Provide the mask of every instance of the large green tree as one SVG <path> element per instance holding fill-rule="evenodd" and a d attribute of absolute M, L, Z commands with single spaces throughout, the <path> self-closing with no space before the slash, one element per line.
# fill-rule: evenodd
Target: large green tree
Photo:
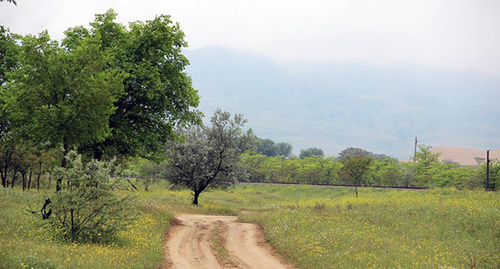
<path fill-rule="evenodd" d="M 107 156 L 119 155 L 124 156 L 138 156 L 153 159 L 165 156 L 162 152 L 166 143 L 175 137 L 174 129 L 178 126 L 197 124 L 201 123 L 200 118 L 201 113 L 192 109 L 199 104 L 199 97 L 196 90 L 192 87 L 190 77 L 183 71 L 189 63 L 180 50 L 188 45 L 184 40 L 184 35 L 178 24 L 172 22 L 169 16 L 161 15 L 150 21 L 130 23 L 127 27 L 115 21 L 117 15 L 112 9 L 104 14 L 96 15 L 95 21 L 87 28 L 81 26 L 69 29 L 66 33 L 66 38 L 63 42 L 64 47 L 71 51 L 87 40 L 98 40 L 100 51 L 108 53 L 113 57 L 109 66 L 125 74 L 125 78 L 122 82 L 125 93 L 114 102 L 115 110 L 108 120 L 111 134 L 101 141 L 81 144 L 80 151 L 91 153 L 97 159 Z"/>
<path fill-rule="evenodd" d="M 109 67 L 112 59 L 105 51 L 100 50 L 99 40 L 86 40 L 70 51 L 62 49 L 57 42 L 51 40 L 47 32 L 43 32 L 37 37 L 29 35 L 20 38 L 21 46 L 18 58 L 18 67 L 7 74 L 7 83 L 3 86 L 0 95 L 2 102 L 2 114 L 8 118 L 9 126 L 9 132 L 14 133 L 20 138 L 32 141 L 36 144 L 41 144 L 51 147 L 63 146 L 65 156 L 70 148 L 77 147 L 83 144 L 100 142 L 110 135 L 111 129 L 108 123 L 108 119 L 115 111 L 114 105 L 123 91 L 122 80 L 124 76 L 118 69 Z M 60 166 L 65 166 L 65 157 Z"/>
<path fill-rule="evenodd" d="M 99 44 L 93 40 L 83 42 L 71 52 L 60 48 L 57 42 L 51 40 L 47 32 L 43 32 L 38 37 L 28 36 L 21 38 L 22 46 L 19 57 L 20 66 L 8 75 L 9 81 L 3 88 L 1 96 L 5 110 L 13 125 L 13 129 L 35 142 L 57 146 L 62 145 L 66 152 L 71 148 L 86 143 L 103 141 L 110 133 L 108 122 L 109 116 L 115 112 L 114 103 L 123 92 L 123 87 L 121 83 L 123 76 L 117 69 L 108 68 L 111 58 L 99 49 Z"/>
<path fill-rule="evenodd" d="M 189 129 L 184 131 L 185 136 L 185 140 L 181 142 L 175 142 L 172 144 L 168 155 L 170 160 L 167 165 L 167 178 L 172 184 L 191 189 L 193 196 L 193 204 L 197 205 L 199 196 L 204 190 L 212 188 L 227 188 L 233 184 L 238 180 L 245 180 L 248 176 L 245 168 L 241 161 L 241 157 L 242 153 L 255 146 L 255 138 L 251 129 L 245 132 L 242 129 L 246 121 L 241 115 L 236 114 L 232 119 L 230 113 L 217 110 L 211 120 L 211 126 L 203 128 L 199 127 Z"/>

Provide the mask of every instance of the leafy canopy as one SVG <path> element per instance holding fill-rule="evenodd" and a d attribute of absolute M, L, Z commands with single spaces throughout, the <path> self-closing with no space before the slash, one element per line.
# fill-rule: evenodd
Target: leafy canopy
<path fill-rule="evenodd" d="M 37 143 L 50 145 L 56 147 L 62 144 L 67 149 L 81 144 L 102 141 L 110 134 L 111 130 L 108 124 L 108 119 L 115 110 L 114 103 L 124 91 L 121 82 L 123 75 L 118 70 L 108 67 L 111 59 L 106 53 L 100 51 L 98 42 L 91 40 L 83 42 L 71 52 L 60 48 L 57 42 L 51 40 L 47 32 L 42 32 L 38 37 L 32 36 L 21 37 L 21 49 L 18 58 L 19 68 L 7 74 L 8 82 L 4 87 L 1 96 L 4 106 L 5 114 L 10 118 L 13 130 L 17 131 L 25 138 L 29 138 Z"/>
<path fill-rule="evenodd" d="M 190 78 L 184 71 L 189 61 L 181 54 L 181 49 L 187 45 L 179 25 L 172 23 L 169 16 L 161 15 L 150 21 L 130 23 L 127 27 L 114 21 L 117 15 L 112 9 L 103 14 L 98 14 L 88 29 L 82 26 L 68 29 L 61 45 L 51 39 L 46 31 L 37 36 L 14 36 L 2 27 L 0 31 L 0 79 L 1 89 L 0 94 L 1 132 L 19 133 L 22 138 L 54 148 L 64 146 L 65 152 L 70 148 L 76 147 L 81 152 L 99 159 L 115 156 L 136 156 L 154 159 L 164 157 L 165 144 L 176 137 L 174 130 L 178 127 L 201 124 L 201 113 L 193 109 L 199 102 L 197 91 L 193 89 Z"/>
<path fill-rule="evenodd" d="M 174 131 L 177 126 L 200 124 L 201 113 L 191 109 L 199 104 L 199 97 L 196 90 L 192 87 L 190 77 L 183 71 L 189 63 L 180 50 L 188 45 L 184 40 L 184 35 L 179 26 L 171 21 L 169 16 L 161 15 L 152 20 L 144 22 L 131 22 L 128 28 L 116 22 L 116 14 L 112 9 L 104 14 L 98 14 L 89 29 L 82 27 L 70 28 L 66 33 L 67 38 L 62 42 L 66 49 L 71 50 L 87 40 L 98 40 L 101 51 L 108 53 L 112 56 L 111 67 L 116 68 L 126 75 L 122 81 L 124 92 L 114 104 L 116 110 L 109 118 L 109 125 L 111 129 L 111 135 L 104 140 L 82 145 L 81 150 L 93 153 L 95 158 L 100 158 L 104 155 L 113 155 L 136 156 L 148 158 L 162 158 L 165 143 L 176 137 Z"/>

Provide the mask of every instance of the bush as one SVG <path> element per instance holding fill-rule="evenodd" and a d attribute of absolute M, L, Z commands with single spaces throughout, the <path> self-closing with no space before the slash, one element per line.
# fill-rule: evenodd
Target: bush
<path fill-rule="evenodd" d="M 51 206 L 53 216 L 49 217 L 50 222 L 55 232 L 55 235 L 71 242 L 108 242 L 115 236 L 117 232 L 124 229 L 129 222 L 129 210 L 130 206 L 128 201 L 131 196 L 119 197 L 111 192 L 122 182 L 118 179 L 110 179 L 111 173 L 119 171 L 114 161 L 106 162 L 92 160 L 87 163 L 83 162 L 81 156 L 71 151 L 67 156 L 67 167 L 56 169 L 56 176 L 67 181 L 67 184 L 61 184 L 61 190 L 56 193 L 52 200 Z"/>

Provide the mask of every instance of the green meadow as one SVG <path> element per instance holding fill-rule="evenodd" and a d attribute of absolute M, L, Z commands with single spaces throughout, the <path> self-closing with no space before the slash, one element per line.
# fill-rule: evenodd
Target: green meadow
<path fill-rule="evenodd" d="M 41 217 L 30 212 L 39 209 L 47 195 L 41 191 L 23 192 L 17 189 L 0 189 L 0 268 L 153 268 L 161 264 L 164 235 L 175 212 L 239 215 L 241 221 L 261 223 L 269 241 L 286 259 L 299 268 L 497 268 L 500 263 L 500 198 L 497 192 L 463 191 L 452 189 L 412 190 L 360 189 L 359 198 L 355 198 L 353 188 L 329 188 L 300 185 L 290 186 L 245 184 L 223 191 L 204 192 L 200 197 L 200 206 L 192 206 L 190 192 L 167 189 L 165 183 L 149 184 L 149 191 L 133 191 L 133 206 L 134 220 L 113 242 L 105 244 L 75 244 L 63 243 L 52 237 Z M 118 192 L 118 195 L 127 195 L 131 192 Z"/>

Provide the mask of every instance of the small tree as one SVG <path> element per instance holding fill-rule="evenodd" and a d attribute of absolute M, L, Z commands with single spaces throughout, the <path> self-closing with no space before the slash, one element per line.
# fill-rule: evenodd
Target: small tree
<path fill-rule="evenodd" d="M 238 180 L 245 180 L 248 176 L 244 167 L 241 163 L 240 158 L 242 153 L 254 146 L 255 137 L 251 129 L 244 133 L 242 128 L 246 122 L 241 115 L 237 114 L 231 119 L 230 113 L 217 110 L 211 120 L 212 126 L 203 128 L 197 127 L 185 131 L 185 140 L 181 142 L 176 142 L 172 144 L 169 153 L 170 162 L 167 165 L 167 176 L 169 181 L 175 185 L 188 188 L 193 192 L 193 204 L 197 205 L 199 195 L 208 188 L 219 188 L 223 189 L 232 185 Z"/>
<path fill-rule="evenodd" d="M 419 150 L 416 155 L 416 161 L 420 167 L 427 167 L 431 166 L 435 164 L 439 164 L 439 160 L 438 158 L 440 157 L 441 153 L 437 152 L 432 152 L 432 148 L 433 149 L 431 145 L 423 145 L 419 144 L 418 146 Z"/>
<path fill-rule="evenodd" d="M 339 174 L 348 180 L 353 182 L 355 186 L 356 197 L 358 197 L 358 192 L 357 188 L 363 181 L 367 175 L 373 162 L 373 158 L 369 157 L 359 156 L 346 156 L 346 159 L 342 162 L 343 164 L 342 168 L 340 169 Z"/>
<path fill-rule="evenodd" d="M 418 185 L 425 186 L 431 184 L 436 174 L 434 170 L 439 168 L 440 164 L 438 159 L 442 153 L 434 152 L 432 150 L 432 146 L 428 145 L 422 145 L 418 145 L 419 150 L 416 154 L 416 176 L 418 180 Z"/>
<path fill-rule="evenodd" d="M 76 154 L 74 151 L 70 151 L 67 156 L 67 167 L 62 167 L 57 169 L 58 176 L 64 177 L 68 182 L 68 184 L 62 184 L 62 189 L 58 192 L 56 192 L 51 204 L 53 217 L 48 218 L 53 226 L 56 230 L 56 234 L 60 234 L 64 239 L 72 242 L 79 241 L 102 242 L 108 240 L 114 236 L 116 232 L 124 228 L 128 223 L 126 214 L 128 205 L 127 201 L 129 197 L 121 198 L 114 195 L 112 191 L 121 181 L 114 179 L 110 181 L 110 176 L 117 168 L 113 161 L 109 162 L 101 162 L 96 160 L 92 160 L 87 163 L 82 162 L 81 155 Z"/>

